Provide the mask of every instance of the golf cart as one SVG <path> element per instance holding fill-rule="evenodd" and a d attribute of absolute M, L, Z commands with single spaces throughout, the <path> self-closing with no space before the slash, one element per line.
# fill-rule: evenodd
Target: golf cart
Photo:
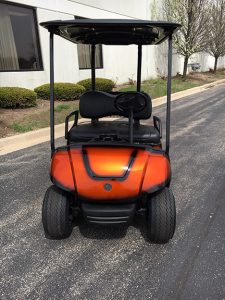
<path fill-rule="evenodd" d="M 66 238 L 71 234 L 77 213 L 81 214 L 86 222 L 107 225 L 130 223 L 138 211 L 145 211 L 148 240 L 158 243 L 166 243 L 172 238 L 175 230 L 176 214 L 174 197 L 170 188 L 171 172 L 169 155 L 170 133 L 171 72 L 172 66 L 172 35 L 181 25 L 169 22 L 158 22 L 138 20 L 82 19 L 65 21 L 51 21 L 40 24 L 50 32 L 50 114 L 51 136 L 51 152 L 52 156 L 50 176 L 53 184 L 46 192 L 43 204 L 42 215 L 43 227 L 47 238 L 56 239 Z M 91 60 L 92 90 L 84 93 L 80 98 L 79 111 L 74 111 L 65 118 L 65 137 L 67 141 L 67 146 L 55 148 L 54 125 L 54 61 L 53 42 L 54 34 L 77 44 L 91 44 Z M 137 45 L 138 51 L 137 76 L 137 90 L 130 92 L 107 92 L 97 91 L 95 87 L 95 48 L 97 44 L 114 45 Z M 141 80 L 142 46 L 159 44 L 168 39 L 167 111 L 166 118 L 166 147 L 162 148 L 162 128 L 160 118 L 153 116 L 153 125 L 142 124 L 141 120 L 150 120 L 152 113 L 152 103 L 149 95 L 141 91 Z M 86 123 L 79 124 L 78 116 L 91 120 Z M 102 117 L 119 116 L 116 120 L 102 120 Z M 69 130 L 69 121 L 73 116 L 74 122 Z"/>

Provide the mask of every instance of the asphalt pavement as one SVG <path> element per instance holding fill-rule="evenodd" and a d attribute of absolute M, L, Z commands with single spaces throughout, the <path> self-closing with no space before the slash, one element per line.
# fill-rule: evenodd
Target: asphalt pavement
<path fill-rule="evenodd" d="M 225 103 L 225 86 L 222 85 L 172 103 L 171 138 L 171 160 L 173 177 L 171 186 L 175 195 L 177 210 L 177 227 L 174 237 L 168 244 L 162 245 L 151 244 L 146 239 L 145 225 L 142 217 L 137 217 L 130 227 L 100 227 L 78 222 L 70 238 L 61 241 L 47 240 L 44 236 L 41 221 L 41 207 L 45 191 L 51 183 L 49 179 L 49 168 L 50 158 L 49 143 L 45 143 L 0 157 L 0 236 L 1 240 L 0 255 L 0 300 L 13 299 L 17 300 L 24 299 L 105 299 L 161 299 L 204 299 L 220 300 L 225 299 Z M 155 115 L 164 118 L 165 105 L 153 109 Z M 57 144 L 62 144 L 62 138 Z"/>

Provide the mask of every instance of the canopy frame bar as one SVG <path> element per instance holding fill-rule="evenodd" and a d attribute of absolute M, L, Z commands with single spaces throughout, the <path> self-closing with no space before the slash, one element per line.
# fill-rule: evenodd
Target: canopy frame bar
<path fill-rule="evenodd" d="M 170 143 L 170 124 L 171 106 L 171 91 L 172 73 L 172 34 L 170 34 L 168 41 L 168 67 L 167 86 L 167 99 L 166 118 L 166 149 L 165 151 L 168 156 L 169 156 Z"/>
<path fill-rule="evenodd" d="M 141 88 L 141 77 L 142 61 L 142 45 L 138 45 L 138 57 L 137 72 L 137 92 L 140 92 Z"/>
<path fill-rule="evenodd" d="M 54 104 L 54 33 L 52 32 L 50 32 L 49 46 L 50 52 L 50 132 L 51 150 L 51 154 L 52 156 L 55 151 L 55 131 Z"/>

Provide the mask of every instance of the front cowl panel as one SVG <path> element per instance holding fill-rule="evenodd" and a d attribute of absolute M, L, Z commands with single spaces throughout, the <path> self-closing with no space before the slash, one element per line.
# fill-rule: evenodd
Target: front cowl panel
<path fill-rule="evenodd" d="M 77 190 L 79 195 L 85 198 L 97 200 L 130 198 L 138 196 L 142 180 L 144 166 L 148 155 L 144 150 L 139 150 L 135 151 L 129 148 L 99 148 L 90 148 L 71 150 L 72 163 L 73 165 L 76 181 Z M 104 156 L 104 149 L 106 154 Z"/>
<path fill-rule="evenodd" d="M 81 147 L 68 150 L 59 149 L 52 158 L 51 173 L 52 182 L 68 190 L 75 191 L 80 196 L 86 199 L 93 200 L 117 200 L 134 198 L 139 196 L 143 192 L 149 193 L 153 187 L 165 184 L 170 176 L 170 168 L 168 160 L 163 154 L 150 152 L 140 148 L 122 147 L 94 147 Z"/>

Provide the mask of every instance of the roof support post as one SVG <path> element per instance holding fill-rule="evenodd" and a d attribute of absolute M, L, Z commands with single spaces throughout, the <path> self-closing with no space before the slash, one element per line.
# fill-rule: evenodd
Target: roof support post
<path fill-rule="evenodd" d="M 95 91 L 95 54 L 96 46 L 97 45 L 93 44 L 91 46 L 91 69 L 92 85 L 92 91 Z"/>
<path fill-rule="evenodd" d="M 141 72 L 142 56 L 142 45 L 138 45 L 138 58 L 137 73 L 137 92 L 140 92 L 141 88 Z"/>
<path fill-rule="evenodd" d="M 95 58 L 96 46 L 97 45 L 93 44 L 91 46 L 91 75 L 92 87 L 92 91 L 95 91 L 96 83 L 95 65 Z M 92 124 L 96 124 L 98 121 L 98 119 L 96 118 L 92 118 L 91 120 Z"/>
<path fill-rule="evenodd" d="M 49 39 L 50 45 L 50 132 L 51 150 L 51 154 L 52 156 L 55 150 L 55 140 L 54 115 L 54 36 L 53 32 L 50 32 L 50 41 Z"/>
<path fill-rule="evenodd" d="M 170 141 L 170 122 L 171 104 L 171 88 L 172 70 L 172 34 L 169 35 L 168 44 L 168 67 L 167 86 L 167 100 L 166 119 L 166 154 L 169 155 Z"/>

